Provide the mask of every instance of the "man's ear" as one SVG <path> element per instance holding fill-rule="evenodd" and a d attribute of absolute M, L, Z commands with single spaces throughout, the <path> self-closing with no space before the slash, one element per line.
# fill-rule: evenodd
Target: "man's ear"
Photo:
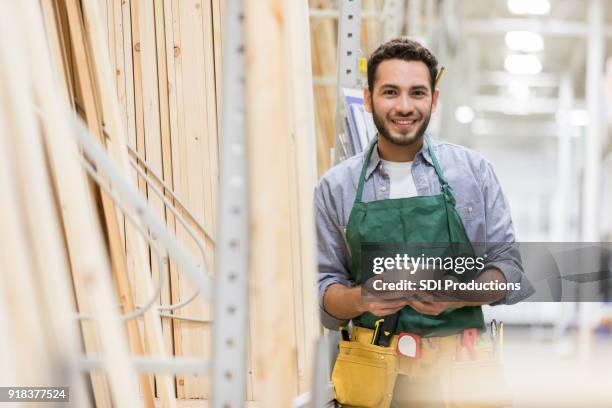
<path fill-rule="evenodd" d="M 372 113 L 371 98 L 371 94 L 369 88 L 366 86 L 364 89 L 364 106 L 366 111 L 370 113 Z"/>
<path fill-rule="evenodd" d="M 439 95 L 439 88 L 435 88 L 434 92 L 432 96 L 432 112 L 434 112 L 436 111 Z"/>

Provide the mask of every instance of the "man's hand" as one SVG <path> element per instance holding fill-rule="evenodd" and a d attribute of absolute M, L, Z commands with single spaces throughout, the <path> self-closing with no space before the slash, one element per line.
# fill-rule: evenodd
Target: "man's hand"
<path fill-rule="evenodd" d="M 386 316 L 397 312 L 408 303 L 404 300 L 392 300 L 370 299 L 362 297 L 361 287 L 354 287 L 350 288 L 340 284 L 333 284 L 327 290 L 324 297 L 324 307 L 326 312 L 339 319 L 350 319 L 359 316 L 365 312 L 369 312 L 377 316 Z"/>
<path fill-rule="evenodd" d="M 417 298 L 406 303 L 416 311 L 423 314 L 436 316 L 450 308 L 457 308 L 465 306 L 465 303 L 453 299 L 449 299 L 446 293 L 438 291 L 431 292 L 420 292 L 414 295 Z M 448 276 L 444 279 L 455 281 L 458 281 L 454 276 Z"/>
<path fill-rule="evenodd" d="M 456 302 L 436 301 L 432 302 L 422 301 L 411 301 L 407 303 L 407 304 L 417 311 L 423 314 L 432 315 L 436 316 L 440 314 L 450 308 L 457 308 L 465 306 L 466 304 L 462 302 Z"/>
<path fill-rule="evenodd" d="M 458 308 L 468 306 L 476 306 L 489 304 L 501 299 L 505 296 L 505 291 L 499 291 L 478 292 L 464 291 L 431 291 L 429 292 L 418 292 L 414 295 L 418 298 L 410 300 L 407 304 L 417 311 L 424 314 L 431 315 L 438 315 L 450 308 Z M 475 281 L 480 282 L 491 282 L 496 281 L 507 282 L 502 272 L 496 268 L 491 268 L 482 272 Z M 446 279 L 458 282 L 458 278 L 451 276 L 447 276 Z"/>
<path fill-rule="evenodd" d="M 363 306 L 361 310 L 364 312 L 369 312 L 376 316 L 381 317 L 393 314 L 397 312 L 409 303 L 403 300 L 395 300 L 389 301 L 379 300 L 373 301 L 363 300 Z"/>
<path fill-rule="evenodd" d="M 400 300 L 396 299 L 392 300 L 370 299 L 362 298 L 361 287 L 349 287 L 339 284 L 332 284 L 326 291 L 323 302 L 325 311 L 338 319 L 351 319 L 360 315 L 365 312 L 369 312 L 377 316 L 386 316 L 397 312 L 407 305 L 421 313 L 431 315 L 437 315 L 450 308 L 458 308 L 466 306 L 475 306 L 489 304 L 502 299 L 505 295 L 505 291 L 474 292 L 470 291 L 417 291 L 411 292 L 407 299 Z M 489 282 L 498 281 L 503 283 L 507 280 L 498 268 L 491 268 L 482 272 L 475 281 L 480 282 Z M 444 279 L 457 279 L 451 276 Z"/>

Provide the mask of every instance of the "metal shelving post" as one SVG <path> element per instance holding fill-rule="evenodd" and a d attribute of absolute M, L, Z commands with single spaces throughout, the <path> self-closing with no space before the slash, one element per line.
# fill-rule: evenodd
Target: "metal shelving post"
<path fill-rule="evenodd" d="M 245 107 L 245 70 L 243 32 L 244 11 L 242 0 L 228 0 L 225 5 L 223 48 L 223 93 L 220 160 L 220 196 L 218 232 L 216 250 L 216 263 L 213 343 L 212 394 L 212 406 L 216 408 L 243 407 L 246 399 L 246 345 L 248 317 L 248 256 L 246 150 Z"/>
<path fill-rule="evenodd" d="M 361 0 L 342 0 L 340 4 L 340 12 L 338 24 L 338 52 L 337 75 L 337 95 L 336 118 L 336 137 L 333 158 L 333 163 L 337 163 L 342 160 L 347 158 L 348 154 L 345 129 L 343 119 L 342 88 L 353 88 L 358 87 L 360 83 L 360 79 L 358 67 L 358 62 L 360 51 L 360 18 Z"/>

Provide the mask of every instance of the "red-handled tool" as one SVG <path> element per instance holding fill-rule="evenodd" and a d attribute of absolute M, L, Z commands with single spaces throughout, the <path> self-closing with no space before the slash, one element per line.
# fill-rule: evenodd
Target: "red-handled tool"
<path fill-rule="evenodd" d="M 458 361 L 462 361 L 465 359 L 464 350 L 467 349 L 469 355 L 472 359 L 476 359 L 476 351 L 475 347 L 478 333 L 476 328 L 469 328 L 463 330 L 461 341 L 457 348 L 457 353 L 456 358 Z"/>

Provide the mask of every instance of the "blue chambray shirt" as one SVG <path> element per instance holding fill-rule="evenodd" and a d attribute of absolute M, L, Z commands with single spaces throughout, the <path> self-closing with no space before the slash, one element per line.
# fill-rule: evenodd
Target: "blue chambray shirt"
<path fill-rule="evenodd" d="M 463 222 L 470 241 L 474 243 L 512 243 L 516 241 L 509 206 L 491 164 L 478 153 L 462 146 L 436 140 L 428 136 L 445 177 L 456 194 L 456 208 Z M 364 161 L 364 151 L 340 163 L 325 173 L 316 187 L 314 196 L 317 237 L 319 284 L 319 303 L 322 323 L 327 328 L 334 329 L 347 324 L 347 320 L 338 319 L 326 312 L 323 306 L 323 298 L 327 289 L 331 284 L 338 283 L 351 287 L 355 285 L 349 274 L 351 260 L 345 236 L 345 230 L 355 198 L 358 180 Z M 519 252 L 515 246 L 507 245 L 502 250 L 492 254 L 488 253 L 486 268 L 495 267 L 502 271 L 507 281 L 521 284 L 521 291 L 508 291 L 505 299 L 497 303 L 514 304 L 530 296 L 534 291 L 524 273 Z M 367 202 L 389 199 L 390 180 L 375 148 L 366 172 L 362 201 Z M 425 146 L 413 159 L 412 174 L 418 195 L 438 195 L 441 188 L 429 153 Z"/>

